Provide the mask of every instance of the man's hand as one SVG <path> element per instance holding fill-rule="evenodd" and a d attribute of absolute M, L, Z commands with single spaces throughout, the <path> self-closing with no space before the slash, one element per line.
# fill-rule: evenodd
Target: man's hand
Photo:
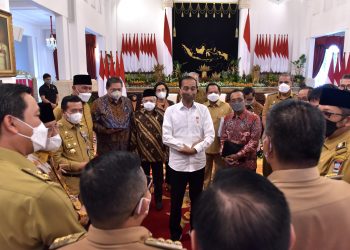
<path fill-rule="evenodd" d="M 53 110 L 54 109 L 58 106 L 56 104 L 50 103 Z"/>
<path fill-rule="evenodd" d="M 237 155 L 233 154 L 232 155 L 226 156 L 224 159 L 225 162 L 229 165 L 234 165 L 236 163 L 238 159 Z"/>
<path fill-rule="evenodd" d="M 183 148 L 178 151 L 179 152 L 186 155 L 193 155 L 197 153 L 197 150 L 194 148 L 193 147 L 191 148 L 184 144 Z"/>

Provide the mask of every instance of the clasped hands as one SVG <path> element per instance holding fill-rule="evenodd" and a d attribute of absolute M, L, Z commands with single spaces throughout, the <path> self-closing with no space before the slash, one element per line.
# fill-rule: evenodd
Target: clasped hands
<path fill-rule="evenodd" d="M 200 141 L 195 143 L 190 147 L 185 144 L 183 144 L 183 148 L 182 148 L 179 150 L 177 151 L 179 152 L 186 155 L 193 155 L 197 153 L 197 151 L 194 147 L 201 142 L 202 142 L 202 140 Z"/>
<path fill-rule="evenodd" d="M 227 156 L 224 158 L 224 161 L 229 165 L 233 165 L 238 162 L 238 158 L 239 159 L 237 155 L 236 154 L 232 154 Z"/>

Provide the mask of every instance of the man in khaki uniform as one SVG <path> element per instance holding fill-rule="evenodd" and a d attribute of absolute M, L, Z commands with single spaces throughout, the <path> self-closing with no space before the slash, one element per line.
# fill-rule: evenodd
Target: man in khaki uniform
<path fill-rule="evenodd" d="M 295 98 L 294 94 L 292 92 L 291 88 L 293 84 L 292 79 L 290 75 L 286 73 L 279 75 L 278 90 L 278 91 L 279 92 L 268 95 L 265 101 L 262 114 L 262 120 L 263 126 L 265 129 L 266 122 L 266 118 L 269 110 L 276 104 L 277 104 L 282 101 L 290 99 Z M 266 178 L 272 171 L 271 166 L 267 163 L 265 158 L 263 158 L 263 174 Z"/>
<path fill-rule="evenodd" d="M 54 243 L 50 248 L 53 249 L 74 242 L 73 244 L 61 248 L 62 250 L 81 249 L 87 250 L 100 249 L 119 249 L 128 250 L 141 249 L 155 249 L 159 248 L 170 249 L 182 249 L 180 242 L 162 241 L 151 238 L 151 233 L 145 228 L 140 225 L 148 213 L 151 200 L 151 194 L 147 185 L 147 179 L 141 167 L 141 162 L 138 156 L 132 153 L 123 151 L 111 151 L 90 161 L 82 172 L 81 179 L 81 195 L 92 223 L 86 237 L 77 234 L 58 239 Z"/>
<path fill-rule="evenodd" d="M 83 113 L 82 122 L 85 126 L 87 128 L 90 142 L 94 147 L 94 138 L 93 125 L 90 107 L 88 103 L 89 100 L 91 96 L 92 90 L 92 85 L 91 76 L 89 75 L 75 75 L 73 78 L 72 95 L 78 96 L 82 101 L 83 103 Z M 62 110 L 59 106 L 54 109 L 54 114 L 57 122 L 58 121 L 62 118 Z"/>
<path fill-rule="evenodd" d="M 321 96 L 319 108 L 324 114 L 326 121 L 326 139 L 323 146 L 320 160 L 318 166 L 321 175 L 331 177 L 331 178 L 342 179 L 350 183 L 350 108 L 350 92 L 336 89 L 329 89 L 323 89 Z"/>
<path fill-rule="evenodd" d="M 229 104 L 225 102 L 220 101 L 219 99 L 221 92 L 220 87 L 215 83 L 209 83 L 206 88 L 206 90 L 208 101 L 203 104 L 208 107 L 211 117 L 213 121 L 215 132 L 215 136 L 214 141 L 211 145 L 206 151 L 206 164 L 204 180 L 204 188 L 207 188 L 210 183 L 212 179 L 213 168 L 213 164 L 215 161 L 215 173 L 219 169 L 226 165 L 225 164 L 222 159 L 220 153 L 220 141 L 219 139 L 220 135 L 218 134 L 221 121 L 223 122 L 223 118 L 227 115 L 232 112 L 232 110 Z"/>
<path fill-rule="evenodd" d="M 85 166 L 89 160 L 93 158 L 93 150 L 87 129 L 82 122 L 82 115 L 83 109 L 82 102 L 78 96 L 67 96 L 62 99 L 61 106 L 63 113 L 63 117 L 58 122 L 59 133 L 62 139 L 62 145 L 54 154 L 54 161 L 62 170 L 62 174 L 65 178 L 65 181 L 71 194 L 75 195 L 79 194 L 79 179 L 81 171 Z"/>
<path fill-rule="evenodd" d="M 243 92 L 246 108 L 249 111 L 254 113 L 260 117 L 260 118 L 262 117 L 263 107 L 260 103 L 256 101 L 255 96 L 255 90 L 251 87 L 246 87 L 241 91 Z"/>
<path fill-rule="evenodd" d="M 78 222 L 76 214 L 70 201 L 59 185 L 51 181 L 49 177 L 37 170 L 34 164 L 24 156 L 46 148 L 48 131 L 39 119 L 39 109 L 34 98 L 30 95 L 31 91 L 27 86 L 8 84 L 2 84 L 0 88 L 0 181 L 0 215 L 1 219 L 0 228 L 0 249 L 44 249 L 52 243 L 55 238 L 70 234 L 84 231 Z"/>
<path fill-rule="evenodd" d="M 280 103 L 271 109 L 268 115 L 263 143 L 264 153 L 273 170 L 268 179 L 280 189 L 286 197 L 292 214 L 292 223 L 294 227 L 297 240 L 293 249 L 297 250 L 314 249 L 320 250 L 339 249 L 349 249 L 349 239 L 343 236 L 350 234 L 350 215 L 349 211 L 350 197 L 350 184 L 340 180 L 333 180 L 320 176 L 317 167 L 324 139 L 325 124 L 323 114 L 316 108 L 307 103 L 293 100 L 289 100 Z"/>

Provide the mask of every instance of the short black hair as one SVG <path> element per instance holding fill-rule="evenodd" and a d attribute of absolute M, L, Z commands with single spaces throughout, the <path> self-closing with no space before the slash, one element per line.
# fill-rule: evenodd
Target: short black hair
<path fill-rule="evenodd" d="M 221 89 L 219 85 L 218 84 L 214 82 L 211 82 L 207 84 L 206 89 L 206 93 L 207 93 L 210 86 L 216 86 L 217 87 L 219 92 L 221 93 Z"/>
<path fill-rule="evenodd" d="M 51 79 L 51 75 L 47 73 L 46 73 L 44 74 L 43 75 L 43 80 L 45 80 L 45 79 L 50 77 Z"/>
<path fill-rule="evenodd" d="M 83 171 L 80 178 L 80 190 L 83 202 L 93 225 L 97 223 L 102 224 L 113 222 L 117 228 L 126 221 L 132 214 L 138 202 L 145 194 L 147 183 L 145 175 L 141 168 L 141 163 L 140 159 L 136 154 L 124 151 L 112 151 L 92 159 L 87 165 Z"/>
<path fill-rule="evenodd" d="M 165 87 L 167 94 L 166 95 L 166 99 L 169 95 L 169 88 L 166 83 L 162 82 L 157 82 L 154 87 L 154 91 L 156 92 L 157 87 L 163 85 Z"/>
<path fill-rule="evenodd" d="M 250 94 L 253 94 L 251 95 L 255 96 L 255 92 L 254 88 L 250 87 L 244 87 L 242 91 L 244 96 L 246 96 Z"/>
<path fill-rule="evenodd" d="M 196 82 L 196 86 L 198 89 L 198 83 L 196 79 L 191 76 L 187 75 L 186 75 L 182 77 L 181 77 L 179 81 L 179 88 L 183 87 L 182 86 L 182 82 L 185 80 L 194 80 Z"/>
<path fill-rule="evenodd" d="M 227 98 L 228 102 L 231 100 L 231 96 L 233 93 L 240 92 L 243 94 L 242 90 L 238 89 L 232 89 L 234 90 L 230 91 L 230 93 L 229 93 Z"/>
<path fill-rule="evenodd" d="M 248 170 L 237 168 L 218 170 L 211 186 L 201 194 L 195 205 L 193 219 L 193 225 L 200 250 L 288 250 L 290 243 L 290 230 L 291 218 L 289 208 L 287 202 L 283 193 L 264 177 Z"/>
<path fill-rule="evenodd" d="M 108 79 L 106 83 L 106 89 L 109 89 L 111 85 L 111 84 L 116 83 L 120 83 L 123 88 L 123 80 L 122 82 L 121 78 L 117 77 L 112 77 Z"/>
<path fill-rule="evenodd" d="M 68 95 L 70 96 L 66 96 L 62 99 L 61 103 L 61 107 L 62 111 L 66 111 L 67 110 L 68 102 L 81 102 L 82 104 L 82 101 L 78 96 L 74 95 Z"/>
<path fill-rule="evenodd" d="M 341 79 L 350 79 L 350 74 L 344 74 Z"/>
<path fill-rule="evenodd" d="M 271 138 L 272 147 L 275 152 L 278 159 L 281 163 L 288 164 L 292 164 L 302 166 L 312 167 L 317 165 L 319 160 L 325 136 L 325 118 L 319 109 L 313 106 L 308 103 L 294 100 L 286 100 L 273 106 L 271 110 L 268 113 L 266 123 L 265 134 Z"/>
<path fill-rule="evenodd" d="M 23 85 L 11 84 L 0 84 L 0 124 L 2 124 L 3 120 L 6 115 L 11 115 L 20 119 L 23 120 L 24 117 L 23 114 L 27 106 L 26 102 L 24 100 L 24 94 L 31 94 L 31 88 L 28 87 Z"/>
<path fill-rule="evenodd" d="M 307 95 L 309 96 L 309 94 L 314 88 L 307 86 L 303 86 L 299 88 L 298 93 L 302 90 L 308 90 L 307 94 L 308 93 Z"/>

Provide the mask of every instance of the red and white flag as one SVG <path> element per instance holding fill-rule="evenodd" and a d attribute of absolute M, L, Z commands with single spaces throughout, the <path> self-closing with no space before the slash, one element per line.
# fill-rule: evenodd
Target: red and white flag
<path fill-rule="evenodd" d="M 328 74 L 328 78 L 330 83 L 333 84 L 334 84 L 334 54 L 332 54 L 332 59 L 329 67 Z"/>
<path fill-rule="evenodd" d="M 251 70 L 251 61 L 250 39 L 250 20 L 249 9 L 248 11 L 245 23 L 243 37 L 244 43 L 243 41 L 243 46 L 241 54 L 241 73 L 246 74 L 250 74 Z"/>
<path fill-rule="evenodd" d="M 104 95 L 106 91 L 105 87 L 106 81 L 104 75 L 104 64 L 103 53 L 104 52 L 100 51 L 99 72 L 98 81 L 98 93 L 99 97 L 103 96 Z"/>
<path fill-rule="evenodd" d="M 114 68 L 114 64 L 112 51 L 110 51 L 111 58 L 109 70 L 109 76 L 112 77 L 116 77 L 115 69 Z"/>
<path fill-rule="evenodd" d="M 126 97 L 127 97 L 126 82 L 125 76 L 125 72 L 123 58 L 124 57 L 120 56 L 120 65 L 119 70 L 120 68 L 120 73 L 119 77 L 121 78 L 123 82 L 122 91 L 122 95 Z M 117 52 L 117 56 L 118 58 L 118 54 Z"/>
<path fill-rule="evenodd" d="M 164 74 L 167 76 L 172 75 L 173 69 L 172 50 L 171 37 L 170 29 L 167 17 L 166 11 L 165 9 L 164 24 L 163 43 L 163 54 Z"/>

